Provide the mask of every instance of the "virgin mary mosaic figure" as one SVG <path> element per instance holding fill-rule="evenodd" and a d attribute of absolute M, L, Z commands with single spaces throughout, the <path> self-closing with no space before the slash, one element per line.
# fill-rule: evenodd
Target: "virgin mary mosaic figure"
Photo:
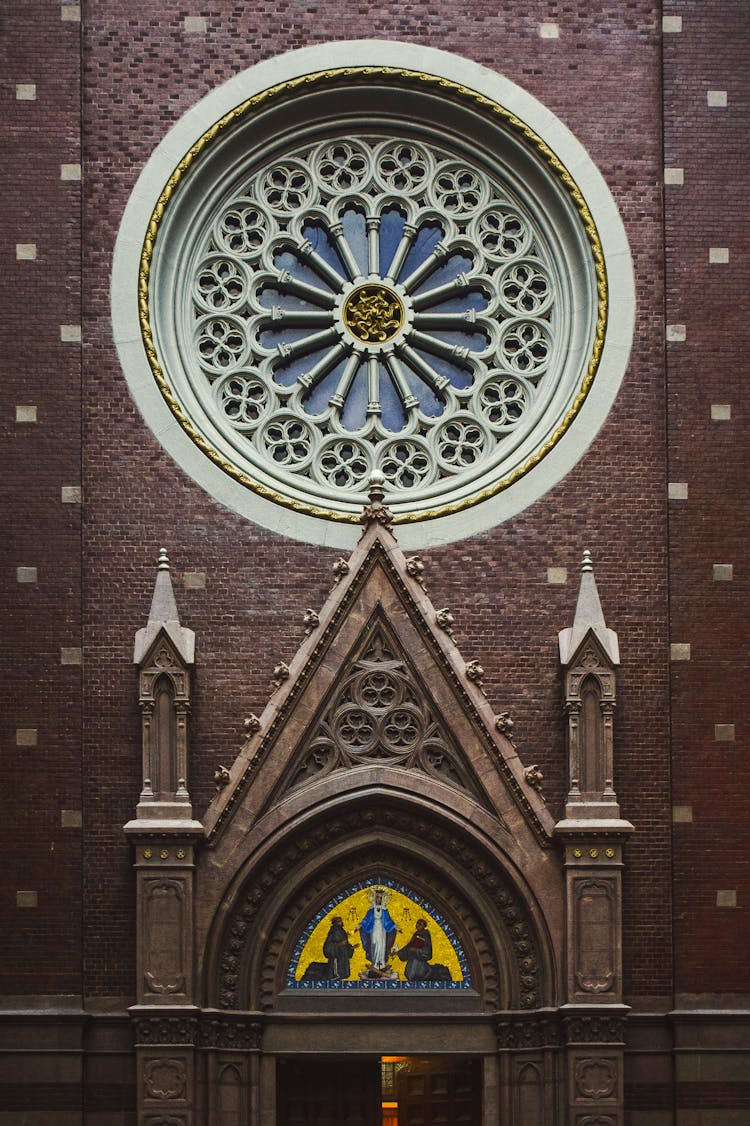
<path fill-rule="evenodd" d="M 369 963 L 376 969 L 384 969 L 389 961 L 396 936 L 401 930 L 392 919 L 387 906 L 391 897 L 391 891 L 379 884 L 369 889 L 368 897 L 370 907 L 359 925 L 359 929 L 362 945 Z"/>

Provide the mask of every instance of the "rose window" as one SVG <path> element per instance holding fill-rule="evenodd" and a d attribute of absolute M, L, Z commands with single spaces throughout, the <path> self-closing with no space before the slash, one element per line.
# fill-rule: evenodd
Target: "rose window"
<path fill-rule="evenodd" d="M 272 87 L 231 108 L 195 141 L 168 177 L 151 212 L 139 259 L 138 320 L 153 386 L 173 418 L 153 417 L 155 432 L 188 472 L 222 501 L 278 529 L 332 543 L 336 533 L 311 529 L 315 520 L 358 523 L 374 469 L 384 474 L 387 503 L 398 525 L 427 519 L 466 534 L 472 525 L 458 514 L 515 488 L 565 437 L 587 399 L 599 366 L 607 325 L 607 277 L 596 226 L 575 182 L 546 143 L 500 105 L 448 81 L 425 74 L 357 66 L 301 76 L 296 85 Z M 132 376 L 135 397 L 154 403 L 141 369 Z M 562 471 L 557 465 L 527 490 L 530 500 Z M 124 358 L 136 353 L 129 326 L 118 330 Z M 299 521 L 273 515 L 273 506 L 294 510 Z M 582 449 L 596 429 L 584 430 Z M 118 262 L 131 255 L 124 242 Z M 113 303 L 114 322 L 125 321 Z"/>
<path fill-rule="evenodd" d="M 364 497 L 372 469 L 382 469 L 394 502 L 430 494 L 475 477 L 550 398 L 554 381 L 546 378 L 558 345 L 561 305 L 560 286 L 547 239 L 521 201 L 498 179 L 435 144 L 370 136 L 352 140 L 340 138 L 296 148 L 237 185 L 216 207 L 191 255 L 191 283 L 183 298 L 181 351 L 191 386 L 211 417 L 248 461 L 299 490 L 351 502 Z"/>

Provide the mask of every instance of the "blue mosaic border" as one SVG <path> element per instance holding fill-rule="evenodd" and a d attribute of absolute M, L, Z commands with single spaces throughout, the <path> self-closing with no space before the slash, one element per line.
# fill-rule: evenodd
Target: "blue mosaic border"
<path fill-rule="evenodd" d="M 301 990 L 332 990 L 336 991 L 363 990 L 409 990 L 426 991 L 465 990 L 472 989 L 467 960 L 462 945 L 450 926 L 430 904 L 411 889 L 403 885 L 385 880 L 365 880 L 352 885 L 331 899 L 310 922 L 295 946 L 287 975 L 286 988 Z M 294 974 L 307 941 L 320 921 L 340 903 L 356 892 L 375 886 L 382 886 L 407 896 L 415 902 L 442 928 L 454 949 L 464 979 L 459 982 L 414 982 L 379 980 L 302 982 L 295 980 Z"/>

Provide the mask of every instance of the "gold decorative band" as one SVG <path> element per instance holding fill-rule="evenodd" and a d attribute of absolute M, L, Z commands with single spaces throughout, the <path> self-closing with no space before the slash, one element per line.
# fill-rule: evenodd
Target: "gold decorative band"
<path fill-rule="evenodd" d="M 151 329 L 149 282 L 152 260 L 162 218 L 177 187 L 194 162 L 219 135 L 250 113 L 288 99 L 305 90 L 349 79 L 378 81 L 390 78 L 405 86 L 435 90 L 502 122 L 504 126 L 522 137 L 535 150 L 561 182 L 578 211 L 591 248 L 597 284 L 597 318 L 592 351 L 581 387 L 569 409 L 551 436 L 521 466 L 470 497 L 423 512 L 395 514 L 393 523 L 412 523 L 447 516 L 474 506 L 502 492 L 536 466 L 562 438 L 581 408 L 591 387 L 600 362 L 607 324 L 608 292 L 604 256 L 596 225 L 581 192 L 568 170 L 548 145 L 524 122 L 501 105 L 472 89 L 435 75 L 394 67 L 352 67 L 327 70 L 302 76 L 267 89 L 241 103 L 218 120 L 199 138 L 180 161 L 169 178 L 153 210 L 144 239 L 139 272 L 138 293 L 139 315 L 144 346 L 152 372 L 163 397 L 181 426 L 197 447 L 221 469 L 241 484 L 264 498 L 301 513 L 338 522 L 355 524 L 359 522 L 359 513 L 342 513 L 289 498 L 253 479 L 218 453 L 196 429 L 175 397 L 159 362 Z"/>

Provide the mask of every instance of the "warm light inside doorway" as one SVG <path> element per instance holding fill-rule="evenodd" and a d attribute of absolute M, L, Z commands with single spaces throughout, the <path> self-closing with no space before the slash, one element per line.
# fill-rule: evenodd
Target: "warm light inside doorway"
<path fill-rule="evenodd" d="M 381 1090 L 382 1126 L 398 1126 L 398 1102 L 396 1098 L 396 1076 L 399 1070 L 408 1063 L 408 1057 L 402 1056 L 381 1056 Z"/>

